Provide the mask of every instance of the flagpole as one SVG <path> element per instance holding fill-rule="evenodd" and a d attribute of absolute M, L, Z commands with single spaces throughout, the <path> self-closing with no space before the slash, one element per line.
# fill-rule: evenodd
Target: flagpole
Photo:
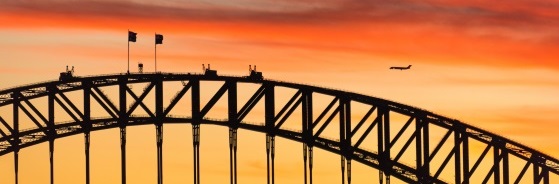
<path fill-rule="evenodd" d="M 129 74 L 130 73 L 129 70 L 129 47 L 130 39 L 129 41 L 130 38 L 127 39 L 128 49 L 128 64 L 127 73 Z M 128 28 L 128 33 L 126 34 L 130 34 L 130 32 Z"/>
<path fill-rule="evenodd" d="M 156 52 L 157 44 L 157 33 L 155 33 L 156 37 L 155 46 L 155 72 L 157 72 L 157 50 Z"/>

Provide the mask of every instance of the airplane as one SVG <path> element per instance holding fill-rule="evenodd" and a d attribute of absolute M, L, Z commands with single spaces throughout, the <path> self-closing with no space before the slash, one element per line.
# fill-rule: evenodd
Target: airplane
<path fill-rule="evenodd" d="M 410 69 L 412 65 L 408 65 L 407 67 L 390 67 L 390 69 L 405 70 L 406 70 Z"/>

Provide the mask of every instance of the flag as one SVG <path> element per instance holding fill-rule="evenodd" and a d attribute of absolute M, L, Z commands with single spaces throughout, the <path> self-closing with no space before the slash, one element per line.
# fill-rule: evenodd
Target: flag
<path fill-rule="evenodd" d="M 163 35 L 159 34 L 155 34 L 155 44 L 162 44 L 163 39 Z"/>
<path fill-rule="evenodd" d="M 130 31 L 128 31 L 128 41 L 131 42 L 136 42 L 136 37 L 137 33 Z"/>

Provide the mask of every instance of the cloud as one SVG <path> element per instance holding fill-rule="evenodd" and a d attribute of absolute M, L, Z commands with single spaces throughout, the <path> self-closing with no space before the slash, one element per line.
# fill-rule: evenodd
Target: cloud
<path fill-rule="evenodd" d="M 398 59 L 413 58 L 418 61 L 439 64 L 466 64 L 523 67 L 527 66 L 559 68 L 559 57 L 551 54 L 559 52 L 559 43 L 557 33 L 559 29 L 559 11 L 555 11 L 559 3 L 543 1 L 532 2 L 520 1 L 510 1 L 505 4 L 481 1 L 455 1 L 451 2 L 435 0 L 423 1 L 408 0 L 386 1 L 375 0 L 367 1 L 330 1 L 326 3 L 315 1 L 264 1 L 242 0 L 233 2 L 225 1 L 195 1 L 158 4 L 148 1 L 78 1 L 59 0 L 38 2 L 22 1 L 0 1 L 0 21 L 5 23 L 0 28 L 37 28 L 52 27 L 121 30 L 131 28 L 140 31 L 151 31 L 155 29 L 169 33 L 200 35 L 233 40 L 238 43 L 267 47 L 284 47 L 331 52 L 351 52 Z"/>
<path fill-rule="evenodd" d="M 31 13 L 48 13 L 79 16 L 96 16 L 117 18 L 130 17 L 214 21 L 242 21 L 266 23 L 330 23 L 353 22 L 373 23 L 378 22 L 401 23 L 426 22 L 448 24 L 465 27 L 474 26 L 511 26 L 536 25 L 547 24 L 552 25 L 558 21 L 550 18 L 559 18 L 559 13 L 550 13 L 554 10 L 535 3 L 509 3 L 514 7 L 524 7 L 523 9 L 515 8 L 510 11 L 498 8 L 500 4 L 491 4 L 480 2 L 476 3 L 465 3 L 461 5 L 429 1 L 421 2 L 409 0 L 389 1 L 374 0 L 370 1 L 360 1 L 356 0 L 323 2 L 309 1 L 263 1 L 238 0 L 234 2 L 220 1 L 213 3 L 192 3 L 158 4 L 152 3 L 125 1 L 77 1 L 60 0 L 35 2 L 23 1 L 5 1 L 0 3 L 5 11 Z M 270 6 L 279 8 L 270 9 Z M 558 7 L 554 3 L 552 7 Z"/>

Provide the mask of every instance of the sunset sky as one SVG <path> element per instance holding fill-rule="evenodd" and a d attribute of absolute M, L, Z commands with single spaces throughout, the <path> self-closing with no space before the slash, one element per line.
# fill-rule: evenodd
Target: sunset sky
<path fill-rule="evenodd" d="M 138 33 L 137 43 L 130 43 L 130 69 L 137 72 L 137 62 L 143 62 L 145 71 L 154 71 L 154 33 L 164 34 L 164 42 L 157 47 L 158 70 L 165 72 L 201 72 L 203 63 L 208 63 L 221 74 L 234 75 L 247 75 L 248 65 L 256 65 L 266 78 L 327 87 L 369 95 L 422 108 L 450 118 L 454 118 L 516 141 L 554 157 L 559 157 L 559 136 L 555 127 L 559 124 L 559 2 L 552 0 L 512 0 L 506 1 L 458 0 L 454 1 L 432 0 L 327 0 L 163 0 L 159 1 L 141 0 L 1 0 L 0 5 L 0 88 L 4 89 L 27 84 L 56 79 L 67 65 L 75 67 L 76 76 L 121 73 L 127 71 L 127 29 Z M 119 160 L 117 129 L 93 133 L 93 149 L 104 150 L 93 153 L 93 183 L 119 182 L 119 163 L 104 164 L 109 160 Z M 165 157 L 165 183 L 191 182 L 191 127 L 174 125 L 175 129 L 185 129 L 182 133 L 166 129 L 165 141 L 166 149 L 176 146 L 187 155 L 185 159 L 174 159 L 173 155 Z M 154 127 L 130 127 L 130 134 L 148 132 L 150 136 L 129 141 L 130 150 L 154 150 L 144 155 L 131 156 L 129 179 L 130 183 L 154 183 L 156 178 Z M 258 153 L 240 152 L 240 183 L 265 183 L 265 162 L 264 135 L 241 130 L 239 134 L 240 147 L 254 146 Z M 59 183 L 83 182 L 83 135 L 57 140 L 58 176 Z M 22 183 L 48 183 L 47 143 L 22 150 Z M 228 183 L 228 156 L 224 155 L 219 158 L 223 163 L 202 160 L 202 182 Z M 278 159 L 280 175 L 278 183 L 302 182 L 301 173 L 288 169 L 293 166 L 302 171 L 302 153 L 297 153 L 292 160 L 288 155 Z M 321 161 L 335 160 L 324 170 L 317 170 L 316 178 L 322 176 L 324 183 L 339 178 L 339 156 L 317 150 Z M 227 128 L 202 127 L 202 134 L 220 133 L 224 139 L 212 140 L 211 136 L 202 151 L 210 152 L 214 149 L 227 153 Z M 0 174 L 1 183 L 13 181 L 12 154 L 0 157 L 0 171 L 11 174 Z M 278 144 L 278 151 L 290 155 L 289 149 L 302 150 L 301 144 L 283 140 Z M 377 171 L 355 164 L 357 174 Z M 410 71 L 388 70 L 392 66 L 402 66 L 413 65 Z M 247 142 L 253 136 L 261 136 L 261 141 L 252 145 Z M 358 175 L 356 181 L 365 183 L 368 176 Z M 148 169 L 142 169 L 144 159 L 149 160 Z M 33 177 L 31 172 L 38 172 L 42 175 Z M 41 165 L 31 169 L 35 163 Z M 150 147 L 142 148 L 143 143 Z"/>

